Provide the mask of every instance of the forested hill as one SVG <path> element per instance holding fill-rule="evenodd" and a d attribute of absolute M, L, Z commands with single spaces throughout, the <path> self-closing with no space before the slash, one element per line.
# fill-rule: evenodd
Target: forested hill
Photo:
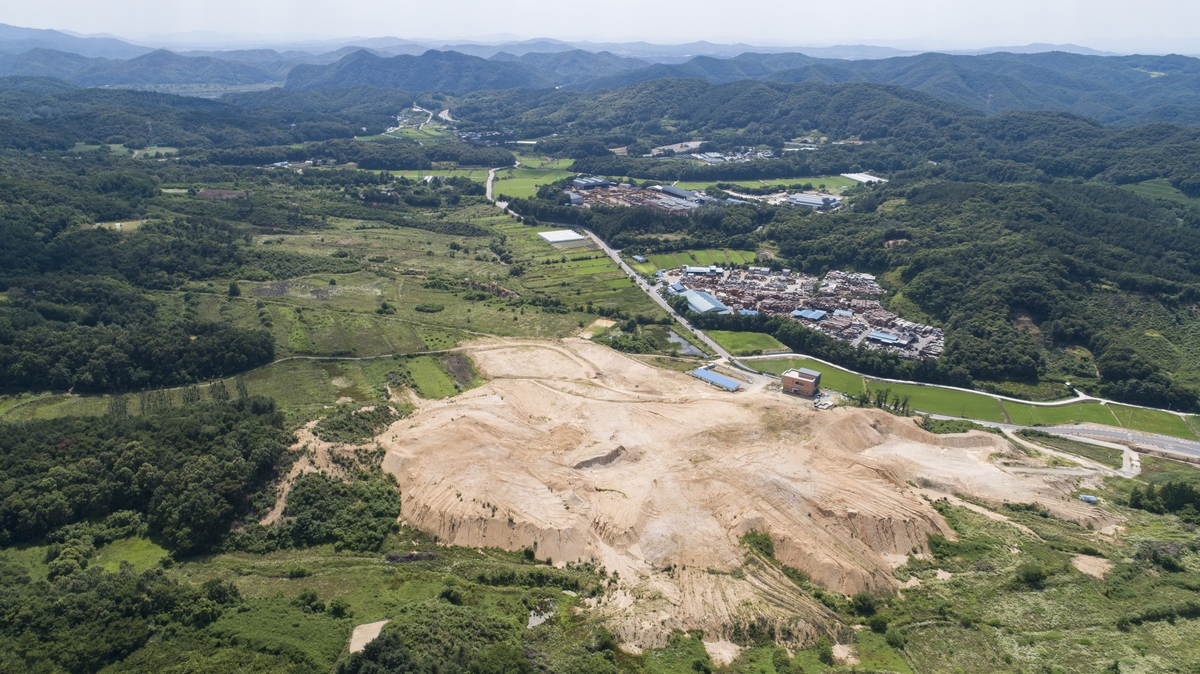
<path fill-rule="evenodd" d="M 988 113 L 1030 109 L 1068 111 L 1094 118 L 1106 124 L 1127 126 L 1158 121 L 1200 124 L 1200 59 L 1181 56 L 1095 56 L 1056 52 L 1029 54 L 1000 53 L 976 56 L 936 54 L 865 60 L 822 59 L 798 53 L 770 54 L 747 53 L 730 59 L 701 56 L 681 64 L 648 64 L 603 53 L 576 51 L 551 54 L 525 54 L 519 58 L 501 53 L 487 60 L 454 52 L 431 51 L 421 55 L 384 58 L 365 52 L 356 52 L 331 65 L 301 65 L 290 71 L 288 89 L 344 88 L 363 84 L 417 90 L 437 90 L 460 93 L 488 89 L 564 87 L 584 91 L 616 90 L 631 84 L 665 78 L 697 78 L 720 84 L 745 80 L 836 83 L 864 82 L 899 85 Z"/>
<path fill-rule="evenodd" d="M 699 57 L 680 65 L 661 64 L 593 80 L 577 86 L 584 91 L 623 87 L 636 82 L 668 77 L 700 78 L 719 83 L 749 79 L 788 82 L 810 81 L 828 83 L 867 82 L 898 85 L 990 113 L 1030 109 L 1070 111 L 1110 124 L 1126 126 L 1164 120 L 1189 124 L 1200 123 L 1200 59 L 1175 55 L 1109 57 L 1049 52 L 1033 54 L 1000 53 L 977 56 L 936 54 L 869 60 L 818 59 L 799 54 L 744 54 L 732 59 Z"/>

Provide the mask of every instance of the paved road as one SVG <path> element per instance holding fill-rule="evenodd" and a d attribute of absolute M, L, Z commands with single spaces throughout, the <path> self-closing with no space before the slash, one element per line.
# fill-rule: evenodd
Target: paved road
<path fill-rule="evenodd" d="M 1039 431 L 1062 437 L 1074 438 L 1086 441 L 1090 439 L 1109 442 L 1138 444 L 1163 451 L 1200 459 L 1200 442 L 1190 441 L 1165 435 L 1140 432 L 1122 428 L 1101 428 L 1089 425 L 1041 426 L 1036 427 L 976 420 L 971 420 L 979 425 L 1003 429 L 1010 432 L 1027 429 Z M 957 420 L 962 418 L 942 415 L 931 415 L 934 419 Z"/>
<path fill-rule="evenodd" d="M 654 301 L 671 315 L 683 326 L 690 331 L 721 358 L 731 363 L 735 363 L 734 357 L 726 350 L 700 330 L 691 325 L 686 319 L 675 311 L 663 297 L 621 258 L 619 252 L 610 247 L 592 231 L 579 227 L 582 231 L 600 247 L 628 276 Z"/>

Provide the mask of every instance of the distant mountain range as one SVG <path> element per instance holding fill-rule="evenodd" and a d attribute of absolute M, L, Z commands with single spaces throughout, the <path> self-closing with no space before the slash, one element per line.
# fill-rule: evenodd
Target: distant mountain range
<path fill-rule="evenodd" d="M 344 88 L 363 85 L 411 90 L 438 90 L 459 93 L 482 89 L 562 87 L 584 91 L 619 88 L 635 83 L 664 78 L 697 78 L 720 84 L 742 80 L 839 83 L 869 82 L 902 86 L 991 113 L 1023 109 L 1064 110 L 1095 118 L 1107 124 L 1124 125 L 1163 121 L 1200 125 L 1200 59 L 1180 56 L 1140 56 L 1106 57 L 1061 53 L 962 55 L 932 54 L 871 60 L 820 59 L 797 53 L 773 54 L 746 53 L 726 60 L 702 55 L 681 64 L 652 64 L 611 54 L 575 50 L 549 54 L 529 53 L 519 56 L 502 52 L 488 59 L 451 52 L 431 51 L 419 56 L 384 57 L 360 51 L 330 65 L 299 65 L 290 72 L 285 86 L 290 89 Z"/>
<path fill-rule="evenodd" d="M 662 78 L 700 78 L 717 84 L 745 80 L 836 83 L 867 82 L 898 85 L 990 113 L 1024 109 L 1062 110 L 1089 116 L 1114 126 L 1163 121 L 1200 125 L 1200 59 L 1183 56 L 1116 56 L 1074 45 L 1034 45 L 960 54 L 904 52 L 898 49 L 862 45 L 790 50 L 703 42 L 667 46 L 648 43 L 572 43 L 548 39 L 503 42 L 499 44 L 455 43 L 432 50 L 417 42 L 398 38 L 360 38 L 355 45 L 336 40 L 295 44 L 303 49 L 248 49 L 175 52 L 138 46 L 110 37 L 70 35 L 59 31 L 19 28 L 0 24 L 0 77 L 53 78 L 81 86 L 144 87 L 199 84 L 238 88 L 283 83 L 290 90 L 334 89 L 364 86 L 411 91 L 441 91 L 459 94 L 478 90 L 564 88 L 592 92 Z"/>

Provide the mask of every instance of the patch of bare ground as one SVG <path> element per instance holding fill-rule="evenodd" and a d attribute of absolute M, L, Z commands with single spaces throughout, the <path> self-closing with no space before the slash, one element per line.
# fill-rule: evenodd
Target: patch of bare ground
<path fill-rule="evenodd" d="M 841 665 L 851 666 L 860 664 L 860 660 L 857 658 L 855 646 L 849 644 L 838 644 L 833 646 L 833 654 L 835 662 Z"/>
<path fill-rule="evenodd" d="M 1006 500 L 1061 505 L 1056 513 L 1075 514 L 1062 499 L 1070 494 L 1071 480 L 1055 475 L 1009 474 L 989 458 L 1012 449 L 1004 439 L 985 433 L 938 436 L 880 410 L 840 409 L 819 413 L 803 409 L 781 393 L 758 389 L 729 395 L 678 372 L 654 368 L 602 346 L 576 339 L 554 342 L 488 341 L 463 347 L 488 383 L 449 399 L 418 401 L 415 413 L 376 439 L 388 451 L 382 465 L 401 485 L 403 520 L 453 545 L 518 550 L 528 546 L 559 564 L 583 559 L 620 573 L 620 586 L 597 604 L 621 639 L 637 649 L 664 646 L 672 630 L 703 630 L 708 640 L 729 640 L 733 625 L 753 620 L 791 627 L 796 645 L 809 644 L 828 629 L 834 617 L 773 567 L 748 559 L 738 540 L 751 529 L 771 535 L 777 560 L 803 571 L 822 586 L 848 595 L 865 590 L 888 593 L 901 587 L 891 572 L 898 556 L 927 551 L 927 535 L 954 536 L 944 519 L 909 484 L 998 504 Z"/>
<path fill-rule="evenodd" d="M 1071 558 L 1071 562 L 1074 567 L 1081 572 L 1089 576 L 1099 579 L 1104 579 L 1109 571 L 1115 566 L 1112 562 L 1104 558 L 1085 555 L 1076 555 Z"/>

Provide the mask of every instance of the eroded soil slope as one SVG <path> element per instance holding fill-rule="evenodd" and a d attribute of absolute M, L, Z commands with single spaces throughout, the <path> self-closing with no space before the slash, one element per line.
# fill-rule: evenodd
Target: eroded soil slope
<path fill-rule="evenodd" d="M 592 561 L 620 574 L 622 589 L 608 604 L 624 640 L 643 647 L 661 645 L 672 628 L 706 630 L 706 634 L 725 634 L 732 622 L 754 619 L 787 623 L 799 643 L 811 638 L 825 611 L 765 564 L 742 567 L 746 556 L 738 541 L 750 529 L 770 533 L 779 560 L 803 571 L 824 587 L 850 594 L 863 590 L 888 591 L 898 586 L 890 571 L 914 550 L 927 551 L 927 533 L 954 537 L 944 520 L 912 486 L 973 495 L 991 501 L 1039 501 L 1067 518 L 1090 516 L 1061 498 L 1072 486 L 1062 477 L 1005 471 L 988 458 L 1013 451 L 1004 439 L 984 434 L 936 437 L 881 411 L 846 409 L 817 413 L 799 406 L 797 399 L 756 386 L 738 395 L 717 391 L 684 374 L 656 369 L 586 341 L 480 343 L 465 350 L 490 382 L 455 398 L 422 402 L 414 415 L 395 424 L 379 440 L 388 451 L 383 467 L 398 478 L 403 496 L 403 519 L 450 544 L 518 549 L 534 545 L 539 558 Z"/>

